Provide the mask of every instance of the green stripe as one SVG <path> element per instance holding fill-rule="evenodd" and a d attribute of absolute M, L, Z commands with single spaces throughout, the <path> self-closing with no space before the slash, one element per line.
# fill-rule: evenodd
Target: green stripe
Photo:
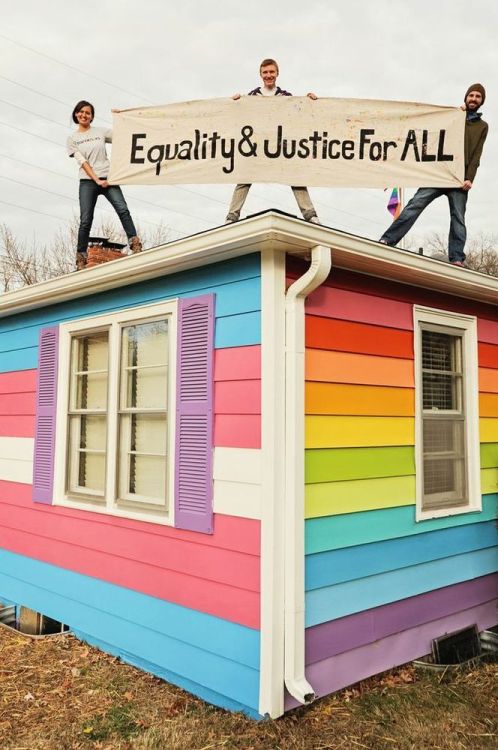
<path fill-rule="evenodd" d="M 363 479 L 415 475 L 415 469 L 414 448 L 410 446 L 398 447 L 370 447 L 348 448 L 311 449 L 305 450 L 305 480 L 306 484 Z M 480 464 L 483 469 L 498 467 L 498 443 L 482 443 L 480 447 L 481 458 Z"/>
<path fill-rule="evenodd" d="M 400 446 L 402 447 L 356 448 L 319 449 L 308 449 L 305 453 L 305 480 L 306 484 L 373 478 L 415 475 L 414 448 L 410 446 Z"/>
<path fill-rule="evenodd" d="M 489 468 L 498 467 L 498 443 L 482 443 L 480 447 L 481 461 L 481 468 Z"/>
<path fill-rule="evenodd" d="M 416 501 L 415 477 L 411 475 L 400 477 L 387 477 L 312 484 L 306 487 L 305 502 L 305 518 L 321 517 L 407 505 L 414 505 Z"/>
<path fill-rule="evenodd" d="M 339 515 L 307 520 L 305 525 L 306 543 L 306 554 L 310 554 L 402 537 L 461 525 L 492 520 L 498 516 L 498 494 L 483 495 L 483 511 L 462 514 L 418 522 L 415 521 L 415 506 L 410 506 Z"/>

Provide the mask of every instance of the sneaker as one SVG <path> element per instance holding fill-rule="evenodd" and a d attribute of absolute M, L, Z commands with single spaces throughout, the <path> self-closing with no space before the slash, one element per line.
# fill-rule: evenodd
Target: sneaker
<path fill-rule="evenodd" d="M 460 261 L 456 260 L 458 261 L 450 261 L 450 264 L 454 266 L 465 268 L 467 268 L 466 264 L 464 262 Z"/>
<path fill-rule="evenodd" d="M 313 215 L 308 221 L 311 223 L 317 224 L 320 225 L 321 223 L 317 215 Z"/>
<path fill-rule="evenodd" d="M 231 213 L 227 215 L 225 222 L 226 224 L 233 223 L 237 222 L 239 219 L 239 215 L 238 215 L 234 213 Z"/>
<path fill-rule="evenodd" d="M 142 243 L 139 237 L 135 236 L 135 237 L 131 238 L 129 244 L 132 254 L 136 254 L 141 252 L 143 248 Z"/>

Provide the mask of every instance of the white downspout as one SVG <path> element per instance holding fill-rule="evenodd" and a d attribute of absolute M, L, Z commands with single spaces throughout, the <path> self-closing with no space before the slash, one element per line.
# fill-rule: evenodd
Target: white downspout
<path fill-rule="evenodd" d="M 314 690 L 305 678 L 305 583 L 304 579 L 305 563 L 304 533 L 305 515 L 305 478 L 304 474 L 305 458 L 305 320 L 304 305 L 306 297 L 326 279 L 331 269 L 331 248 L 318 245 L 312 249 L 311 264 L 308 270 L 289 287 L 286 294 L 285 318 L 286 332 L 285 378 L 286 388 L 285 461 L 285 551 L 284 574 L 285 606 L 284 618 L 285 646 L 285 684 L 289 693 L 302 704 L 315 699 Z"/>

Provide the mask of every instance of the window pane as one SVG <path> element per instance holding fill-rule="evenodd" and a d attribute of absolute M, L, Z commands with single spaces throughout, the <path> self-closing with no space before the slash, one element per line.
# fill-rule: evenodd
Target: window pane
<path fill-rule="evenodd" d="M 456 459 L 443 458 L 426 461 L 424 465 L 424 492 L 426 496 L 426 504 L 430 503 L 430 496 L 442 493 L 453 503 L 459 499 L 463 500 L 465 493 L 465 462 L 461 459 Z M 437 497 L 438 504 L 445 499 Z"/>
<path fill-rule="evenodd" d="M 167 421 L 165 415 L 152 415 L 126 414 L 121 416 L 120 425 L 120 442 L 119 471 L 120 483 L 119 496 L 126 499 L 165 504 L 166 496 L 166 459 L 167 437 Z"/>
<path fill-rule="evenodd" d="M 165 409 L 167 405 L 168 353 L 168 324 L 166 319 L 142 324 L 124 327 L 122 331 L 122 385 L 121 408 Z"/>
<path fill-rule="evenodd" d="M 129 458 L 129 471 L 126 480 L 126 486 L 121 488 L 120 496 L 125 498 L 130 495 L 135 497 L 127 498 L 139 502 L 146 502 L 164 505 L 166 492 L 166 462 L 165 458 L 152 456 L 132 454 Z"/>
<path fill-rule="evenodd" d="M 71 400 L 72 408 L 93 410 L 106 408 L 107 399 L 108 333 L 105 331 L 83 337 L 73 339 L 72 348 L 72 395 Z"/>
<path fill-rule="evenodd" d="M 82 489 L 94 491 L 99 494 L 103 494 L 105 486 L 105 457 L 106 423 L 105 417 L 76 416 L 71 418 L 70 425 L 69 462 L 70 467 L 69 478 L 69 492 L 77 492 Z"/>
<path fill-rule="evenodd" d="M 459 410 L 458 390 L 460 386 L 460 378 L 455 376 L 430 373 L 425 372 L 423 375 L 423 410 Z"/>
<path fill-rule="evenodd" d="M 427 411 L 454 410 L 462 410 L 462 381 L 461 340 L 460 336 L 450 335 L 442 332 L 422 330 L 422 373 L 423 409 Z"/>
<path fill-rule="evenodd" d="M 152 409 L 166 409 L 167 405 L 167 379 L 168 371 L 166 367 L 156 367 L 158 368 L 131 369 L 126 372 L 126 391 L 124 408 Z"/>
<path fill-rule="evenodd" d="M 455 370 L 455 361 L 454 342 L 456 337 L 442 332 L 426 330 L 422 330 L 422 369 L 426 369 L 444 371 L 451 371 Z"/>
<path fill-rule="evenodd" d="M 455 505 L 466 500 L 467 489 L 464 420 L 454 420 L 430 419 L 426 418 L 423 424 L 423 439 L 424 461 L 423 469 L 424 481 L 424 509 Z"/>
<path fill-rule="evenodd" d="M 449 453 L 460 456 L 464 455 L 464 423 L 462 420 L 440 419 L 434 419 L 426 418 L 423 422 L 423 447 L 424 455 L 438 453 Z"/>

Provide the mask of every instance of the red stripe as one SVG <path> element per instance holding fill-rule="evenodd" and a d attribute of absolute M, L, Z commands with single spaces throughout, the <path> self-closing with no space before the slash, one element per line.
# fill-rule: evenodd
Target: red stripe
<path fill-rule="evenodd" d="M 321 349 L 368 354 L 409 359 L 413 359 L 413 336 L 412 332 L 377 326 L 315 316 L 308 314 L 306 318 L 306 347 Z"/>
<path fill-rule="evenodd" d="M 480 343 L 478 345 L 478 356 L 479 366 L 487 368 L 498 369 L 498 347 L 492 344 Z"/>

